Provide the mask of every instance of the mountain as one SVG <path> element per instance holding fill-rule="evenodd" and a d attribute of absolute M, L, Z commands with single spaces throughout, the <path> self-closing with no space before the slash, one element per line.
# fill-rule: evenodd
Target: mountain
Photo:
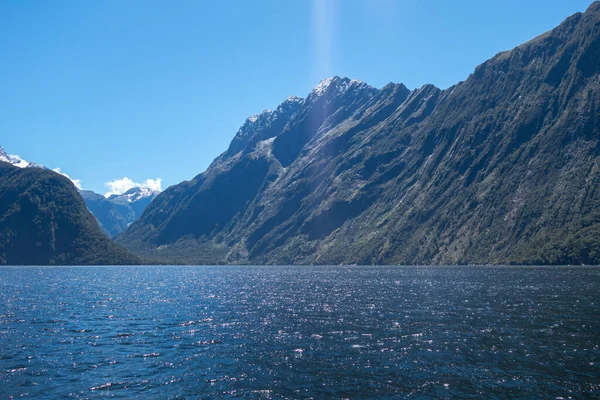
<path fill-rule="evenodd" d="M 121 233 L 134 221 L 139 218 L 147 206 L 159 192 L 148 188 L 133 188 L 121 195 L 112 195 L 108 200 L 103 196 L 92 191 L 84 190 L 79 190 L 88 208 L 96 218 L 102 231 L 111 238 Z M 20 168 L 32 168 L 49 169 L 44 166 L 36 163 L 26 161 L 19 157 L 14 155 L 8 155 L 0 145 L 0 161 L 6 162 Z M 55 170 L 60 173 L 59 169 Z"/>
<path fill-rule="evenodd" d="M 140 263 L 139 259 L 111 241 L 103 235 L 72 182 L 67 178 L 52 171 L 35 168 L 20 168 L 5 162 L 0 162 L 0 264 L 17 265 L 37 265 L 60 264 L 68 265 L 107 264 L 131 264 Z"/>
<path fill-rule="evenodd" d="M 107 199 L 116 206 L 129 223 L 134 221 L 139 218 L 147 207 L 160 192 L 152 189 L 146 188 L 136 187 L 130 189 L 124 193 L 119 195 L 112 195 Z"/>
<path fill-rule="evenodd" d="M 430 85 L 411 91 L 401 84 L 389 84 L 379 90 L 359 81 L 336 77 L 322 81 L 308 96 L 246 120 L 227 151 L 217 158 L 203 174 L 163 191 L 117 241 L 137 253 L 170 262 L 205 263 L 332 264 L 441 264 L 484 263 L 599 264 L 600 256 L 600 2 L 593 3 L 586 12 L 573 15 L 560 26 L 512 50 L 501 53 L 477 67 L 467 80 L 445 90 Z"/>
<path fill-rule="evenodd" d="M 22 168 L 35 168 L 48 169 L 40 164 L 32 163 L 28 162 L 15 155 L 11 155 L 7 154 L 5 150 L 0 145 L 0 162 L 4 162 L 9 163 L 17 167 Z"/>
<path fill-rule="evenodd" d="M 111 238 L 126 230 L 130 222 L 127 221 L 117 208 L 117 206 L 111 202 L 104 196 L 88 190 L 82 190 L 79 192 L 88 209 L 95 217 L 101 229 L 107 236 Z"/>
<path fill-rule="evenodd" d="M 147 188 L 143 188 L 135 187 L 120 195 L 112 195 L 108 198 L 92 191 L 81 190 L 80 193 L 88 208 L 97 219 L 103 232 L 110 237 L 114 237 L 127 229 L 130 224 L 140 217 L 145 209 L 150 203 L 160 192 Z"/>

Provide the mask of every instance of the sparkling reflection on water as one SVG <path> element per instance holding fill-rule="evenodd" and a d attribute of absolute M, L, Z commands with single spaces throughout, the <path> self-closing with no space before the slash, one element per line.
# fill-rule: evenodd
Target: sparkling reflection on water
<path fill-rule="evenodd" d="M 0 398 L 88 398 L 92 397 L 187 398 L 352 398 L 391 397 L 396 398 L 505 397 L 574 398 L 600 396 L 600 269 L 583 267 L 120 267 L 22 268 L 0 268 Z"/>

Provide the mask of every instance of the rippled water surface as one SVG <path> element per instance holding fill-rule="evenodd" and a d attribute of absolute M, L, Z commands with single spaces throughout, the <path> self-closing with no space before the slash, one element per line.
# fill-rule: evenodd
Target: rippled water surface
<path fill-rule="evenodd" d="M 486 397 L 578 398 L 600 396 L 600 268 L 456 267 L 137 267 L 17 268 L 0 268 L 0 398 L 65 398 L 126 397 L 151 398 L 361 398 Z"/>

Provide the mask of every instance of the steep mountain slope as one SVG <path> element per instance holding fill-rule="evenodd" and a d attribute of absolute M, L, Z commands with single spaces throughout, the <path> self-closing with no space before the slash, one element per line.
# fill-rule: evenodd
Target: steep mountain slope
<path fill-rule="evenodd" d="M 240 263 L 367 263 L 600 263 L 600 3 L 595 2 L 585 14 L 576 14 L 552 31 L 510 51 L 502 53 L 478 67 L 467 80 L 444 91 L 429 85 L 411 92 L 402 85 L 390 84 L 378 91 L 362 82 L 336 77 L 323 81 L 275 126 L 266 115 L 247 121 L 227 150 L 202 175 L 167 190 L 150 205 L 142 217 L 117 240 L 137 253 L 181 262 Z"/>
<path fill-rule="evenodd" d="M 109 237 L 113 237 L 126 230 L 129 225 L 140 217 L 145 209 L 150 203 L 160 192 L 151 189 L 135 187 L 120 195 L 112 195 L 108 198 L 94 192 L 82 190 L 80 193 L 88 208 L 97 219 L 101 228 Z"/>
<path fill-rule="evenodd" d="M 115 244 L 103 235 L 93 217 L 86 208 L 84 203 L 71 181 L 55 172 L 34 168 L 19 168 L 4 162 L 0 162 L 0 264 L 19 265 L 36 265 L 59 264 L 77 265 L 84 264 L 131 264 L 141 262 L 138 258 L 129 254 L 126 250 Z"/>

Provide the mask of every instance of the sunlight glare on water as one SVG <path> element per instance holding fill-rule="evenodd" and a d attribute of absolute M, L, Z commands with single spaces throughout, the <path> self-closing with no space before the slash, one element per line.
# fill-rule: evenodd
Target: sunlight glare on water
<path fill-rule="evenodd" d="M 72 397 L 207 398 L 249 397 L 268 398 L 327 397 L 340 398 L 373 397 L 492 397 L 577 398 L 600 395 L 600 320 L 600 268 L 458 267 L 124 267 L 23 268 L 0 268 L 0 396 L 55 399 Z"/>

